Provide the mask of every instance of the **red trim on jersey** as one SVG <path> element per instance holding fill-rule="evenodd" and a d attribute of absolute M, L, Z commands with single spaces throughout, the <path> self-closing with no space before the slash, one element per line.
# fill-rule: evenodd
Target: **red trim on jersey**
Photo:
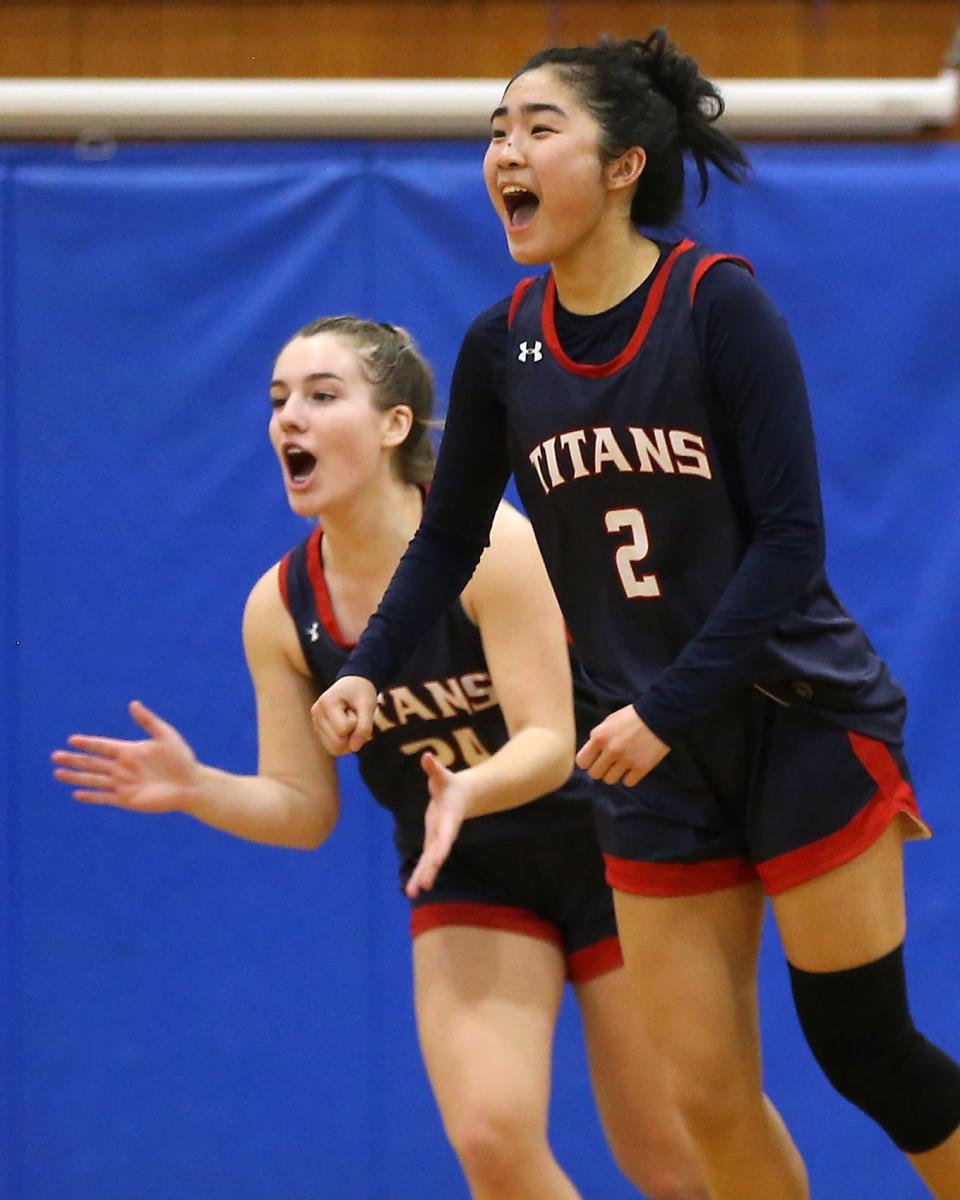
<path fill-rule="evenodd" d="M 720 262 L 733 262 L 747 269 L 754 276 L 755 271 L 751 263 L 746 259 L 736 255 L 718 253 L 706 257 L 698 263 L 694 270 L 690 285 L 690 301 L 692 306 L 695 300 L 696 293 L 700 283 L 707 272 L 715 265 Z"/>
<path fill-rule="evenodd" d="M 623 956 L 619 940 L 615 935 L 598 942 L 571 953 L 567 958 L 567 978 L 574 984 L 584 983 L 623 966 Z"/>
<path fill-rule="evenodd" d="M 774 895 L 811 880 L 857 857 L 877 841 L 893 820 L 902 814 L 912 819 L 913 827 L 907 837 L 930 837 L 932 832 L 920 816 L 913 789 L 901 775 L 898 765 L 886 744 L 849 730 L 848 736 L 855 755 L 877 784 L 878 790 L 868 803 L 843 828 L 816 842 L 757 865 L 768 894 Z"/>
<path fill-rule="evenodd" d="M 554 925 L 523 908 L 475 902 L 443 902 L 434 904 L 429 903 L 413 909 L 411 915 L 411 936 L 415 937 L 434 928 L 453 925 L 490 928 L 533 936 L 557 946 L 562 946 L 559 932 Z"/>
<path fill-rule="evenodd" d="M 524 296 L 529 288 L 536 280 L 536 276 L 530 276 L 519 281 L 514 290 L 511 299 L 507 317 L 509 329 L 511 327 L 517 310 Z"/>
<path fill-rule="evenodd" d="M 308 572 L 312 585 L 316 604 L 322 625 L 333 641 L 344 650 L 352 651 L 356 643 L 346 641 L 341 631 L 332 604 L 323 569 L 322 556 L 322 541 L 323 531 L 318 527 L 310 536 L 307 547 L 306 554 Z"/>
<path fill-rule="evenodd" d="M 661 897 L 696 895 L 742 885 L 756 880 L 757 874 L 752 865 L 742 858 L 720 859 L 694 863 L 663 863 L 628 860 L 604 854 L 607 881 L 610 886 L 624 892 Z"/>
<path fill-rule="evenodd" d="M 323 568 L 322 551 L 323 530 L 318 526 L 310 536 L 306 550 L 306 558 L 308 573 L 313 588 L 314 596 L 321 623 L 332 640 L 341 648 L 351 652 L 355 648 L 356 642 L 347 641 L 340 628 L 333 607 Z M 430 482 L 418 485 L 424 502 L 430 490 Z M 280 587 L 283 592 L 285 585 L 285 577 Z"/>
<path fill-rule="evenodd" d="M 662 265 L 653 282 L 637 326 L 626 346 L 616 357 L 602 364 L 581 364 L 574 361 L 563 350 L 556 331 L 555 316 L 556 282 L 553 273 L 549 275 L 542 307 L 541 319 L 545 339 L 552 354 L 563 367 L 573 373 L 586 378 L 606 378 L 620 370 L 634 358 L 644 343 L 660 307 L 672 269 L 679 257 L 694 247 L 694 243 L 686 238 L 677 245 Z"/>
<path fill-rule="evenodd" d="M 288 582 L 290 551 L 280 561 L 278 573 L 278 581 L 280 593 L 284 604 L 289 612 L 290 606 Z"/>

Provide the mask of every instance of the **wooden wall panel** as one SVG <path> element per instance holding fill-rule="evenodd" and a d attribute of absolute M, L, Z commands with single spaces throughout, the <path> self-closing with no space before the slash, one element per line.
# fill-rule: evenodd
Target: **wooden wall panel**
<path fill-rule="evenodd" d="M 531 53 L 547 44 L 592 41 L 600 34 L 640 37 L 659 24 L 667 25 L 674 40 L 697 59 L 705 72 L 718 77 L 936 75 L 960 22 L 960 0 L 262 0 L 0 0 L 0 76 L 278 77 L 506 77 Z"/>
<path fill-rule="evenodd" d="M 590 41 L 603 31 L 615 36 L 642 35 L 660 23 L 711 72 L 718 75 L 927 75 L 937 73 L 960 18 L 959 0 L 511 0 L 11 0 L 0 0 L 0 73 L 5 75 L 162 76 L 507 76 L 530 52 L 552 42 Z"/>
<path fill-rule="evenodd" d="M 606 18 L 603 31 L 615 37 L 637 37 L 660 25 L 666 26 L 673 40 L 696 58 L 707 74 L 735 76 L 756 75 L 794 76 L 803 74 L 803 31 L 809 16 L 810 5 L 801 1 L 781 3 L 764 0 L 735 0 L 725 3 L 631 3 L 627 0 L 602 5 Z M 567 4 L 568 14 L 563 23 L 562 40 L 576 43 L 593 40 L 598 32 L 596 15 L 588 3 Z"/>
<path fill-rule="evenodd" d="M 137 76 L 155 76 L 161 74 L 163 40 L 162 35 L 163 12 L 161 6 L 142 3 L 120 4 L 91 3 L 79 6 L 76 15 L 77 24 L 79 75 L 84 77 Z"/>
<path fill-rule="evenodd" d="M 77 6 L 67 0 L 60 3 L 46 3 L 30 6 L 18 3 L 0 4 L 0 76 L 74 76 L 80 73 L 79 53 L 81 42 Z"/>

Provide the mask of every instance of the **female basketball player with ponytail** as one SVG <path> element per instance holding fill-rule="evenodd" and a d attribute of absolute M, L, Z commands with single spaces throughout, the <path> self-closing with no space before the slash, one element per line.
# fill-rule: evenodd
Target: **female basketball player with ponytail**
<path fill-rule="evenodd" d="M 739 147 L 713 125 L 723 106 L 712 84 L 657 31 L 647 40 L 539 52 L 513 77 L 493 118 L 484 176 L 514 259 L 550 269 L 474 321 L 461 348 L 437 473 L 420 530 L 342 676 L 313 710 L 317 731 L 333 753 L 360 746 L 369 734 L 375 692 L 471 575 L 512 468 L 579 656 L 607 714 L 578 750 L 577 762 L 599 781 L 595 809 L 637 1014 L 667 1056 L 675 1096 L 694 1137 L 714 1200 L 802 1200 L 809 1194 L 802 1161 L 762 1089 L 755 970 L 765 897 L 769 895 L 789 963 L 797 1014 L 816 1058 L 834 1086 L 882 1127 L 940 1200 L 960 1199 L 960 1069 L 911 1023 L 904 976 L 903 840 L 925 834 L 902 755 L 903 695 L 824 575 L 824 536 L 813 435 L 802 373 L 784 322 L 742 261 L 641 233 L 668 225 L 682 208 L 684 155 L 692 156 L 705 195 L 708 164 L 737 180 L 747 166 Z"/>
<path fill-rule="evenodd" d="M 612 904 L 593 825 L 589 778 L 571 771 L 575 746 L 569 656 L 561 617 L 527 520 L 503 505 L 494 521 L 491 544 L 474 577 L 384 689 L 375 736 L 359 753 L 360 772 L 372 793 L 394 815 L 402 878 L 411 897 L 417 1020 L 422 1052 L 444 1122 L 476 1200 L 577 1200 L 578 1193 L 550 1151 L 547 1127 L 553 1033 L 566 977 L 576 989 L 600 1117 L 621 1170 L 650 1200 L 708 1200 L 687 1136 L 667 1096 L 662 1064 L 632 1015 Z M 309 849 L 327 839 L 337 820 L 338 794 L 333 762 L 314 736 L 309 712 L 316 695 L 332 682 L 378 602 L 419 521 L 434 459 L 429 433 L 434 391 L 428 367 L 403 329 L 350 317 L 330 317 L 303 328 L 280 352 L 272 374 L 270 431 L 292 510 L 321 524 L 253 587 L 245 610 L 244 640 L 257 698 L 259 774 L 245 778 L 199 764 L 181 734 L 138 702 L 130 710 L 148 738 L 137 742 L 79 735 L 54 756 L 57 778 L 76 787 L 77 799 L 149 812 L 179 810 L 237 837 Z M 598 713 L 581 698 L 579 724 L 585 735 Z"/>

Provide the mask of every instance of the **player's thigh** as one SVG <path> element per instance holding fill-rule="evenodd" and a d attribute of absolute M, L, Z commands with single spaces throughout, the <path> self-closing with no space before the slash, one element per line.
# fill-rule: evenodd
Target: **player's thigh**
<path fill-rule="evenodd" d="M 689 1138 L 670 1093 L 665 1057 L 640 1015 L 628 973 L 622 966 L 576 986 L 593 1089 L 601 1122 L 616 1158 L 641 1187 L 657 1170 L 669 1177 L 682 1174 L 693 1161 Z"/>
<path fill-rule="evenodd" d="M 549 1099 L 553 1035 L 565 980 L 565 965 L 561 950 L 546 940 L 497 929 L 448 925 L 427 931 L 414 940 L 415 1005 L 421 1049 L 433 1089 L 448 1127 L 476 1117 L 490 1119 L 512 1115 L 512 1119 L 545 1126 Z"/>
<path fill-rule="evenodd" d="M 687 1081 L 700 1077 L 706 1086 L 709 1075 L 737 1073 L 753 1085 L 759 1072 L 756 981 L 757 961 L 765 900 L 758 882 L 697 895 L 674 897 L 653 897 L 614 891 L 617 919 L 627 974 L 638 1015 L 645 1023 L 648 1034 L 668 1058 L 668 1069 Z"/>
<path fill-rule="evenodd" d="M 805 971 L 826 972 L 855 967 L 882 957 L 904 940 L 906 926 L 903 873 L 904 818 L 895 818 L 881 836 L 857 857 L 813 879 L 774 896 L 772 902 L 785 953 L 790 962 Z"/>

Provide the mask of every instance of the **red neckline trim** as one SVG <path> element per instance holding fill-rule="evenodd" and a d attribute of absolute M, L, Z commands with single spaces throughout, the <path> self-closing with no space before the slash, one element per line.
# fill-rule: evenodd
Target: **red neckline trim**
<path fill-rule="evenodd" d="M 531 276 L 520 280 L 516 286 L 512 295 L 508 312 L 508 328 L 512 327 L 513 322 L 516 312 L 526 293 L 530 286 L 537 281 L 535 276 Z"/>
<path fill-rule="evenodd" d="M 310 536 L 306 556 L 307 566 L 321 623 L 328 634 L 337 645 L 346 650 L 352 651 L 358 643 L 346 641 L 337 621 L 323 567 L 322 552 L 323 529 L 319 525 Z M 428 482 L 418 485 L 425 503 L 431 484 Z"/>
<path fill-rule="evenodd" d="M 349 651 L 353 649 L 356 643 L 349 642 L 344 637 L 337 621 L 323 569 L 322 556 L 322 544 L 323 530 L 319 526 L 310 536 L 306 555 L 308 572 L 313 588 L 314 595 L 321 622 L 326 632 L 339 647 Z"/>
<path fill-rule="evenodd" d="M 570 358 L 560 344 L 556 329 L 555 317 L 556 284 L 552 271 L 548 277 L 542 308 L 541 317 L 545 340 L 552 354 L 563 367 L 572 373 L 588 378 L 605 378 L 619 371 L 635 357 L 644 343 L 659 309 L 673 267 L 680 256 L 694 247 L 692 240 L 684 239 L 674 249 L 659 269 L 653 282 L 637 326 L 626 346 L 616 357 L 602 364 L 581 364 Z"/>

